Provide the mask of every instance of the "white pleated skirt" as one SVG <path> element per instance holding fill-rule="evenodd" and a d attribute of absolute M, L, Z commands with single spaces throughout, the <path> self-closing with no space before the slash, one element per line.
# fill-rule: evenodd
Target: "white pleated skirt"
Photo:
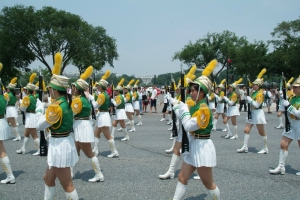
<path fill-rule="evenodd" d="M 16 107 L 12 106 L 7 106 L 6 109 L 6 118 L 13 118 L 18 117 L 18 113 Z"/>
<path fill-rule="evenodd" d="M 239 116 L 240 115 L 239 108 L 238 110 L 237 106 L 228 106 L 228 110 L 226 114 L 228 117 L 235 116 Z"/>
<path fill-rule="evenodd" d="M 284 128 L 284 130 L 282 134 L 284 136 L 293 140 L 300 140 L 300 120 L 298 120 L 290 119 L 291 128 L 289 132 L 287 134 Z"/>
<path fill-rule="evenodd" d="M 209 102 L 209 109 L 216 109 L 215 106 L 215 102 Z"/>
<path fill-rule="evenodd" d="M 89 143 L 94 142 L 94 132 L 93 127 L 90 121 L 91 120 L 74 120 L 73 126 L 73 130 L 75 135 L 75 141 L 81 142 L 84 143 Z"/>
<path fill-rule="evenodd" d="M 49 168 L 53 167 L 62 168 L 73 166 L 78 162 L 78 156 L 73 137 L 70 135 L 67 137 L 59 138 L 55 138 L 51 137 L 49 142 L 48 151 L 47 161 Z"/>
<path fill-rule="evenodd" d="M 125 103 L 125 112 L 134 112 L 133 107 L 131 103 Z"/>
<path fill-rule="evenodd" d="M 110 112 L 99 112 L 97 116 L 96 125 L 96 126 L 100 128 L 103 127 L 110 127 L 112 126 L 111 119 L 109 113 Z"/>
<path fill-rule="evenodd" d="M 247 120 L 247 123 L 252 124 L 267 124 L 265 118 L 264 111 L 261 109 L 257 109 L 259 110 L 254 110 L 250 111 L 252 112 L 252 118 L 251 120 Z"/>
<path fill-rule="evenodd" d="M 124 109 L 116 109 L 115 121 L 116 120 L 123 120 L 127 119 L 126 113 Z"/>
<path fill-rule="evenodd" d="M 224 113 L 224 103 L 219 103 L 217 104 L 216 113 Z"/>
<path fill-rule="evenodd" d="M 11 137 L 11 133 L 10 128 L 6 119 L 4 118 L 2 119 L 0 119 L 0 141 L 3 141 L 9 139 Z"/>
<path fill-rule="evenodd" d="M 133 109 L 136 110 L 140 110 L 140 108 L 139 101 L 133 101 L 132 106 L 133 104 Z"/>
<path fill-rule="evenodd" d="M 172 111 L 172 107 L 169 105 L 168 104 L 167 109 L 168 111 Z"/>
<path fill-rule="evenodd" d="M 26 113 L 25 128 L 36 128 L 36 122 L 35 115 L 36 117 L 35 113 Z"/>
<path fill-rule="evenodd" d="M 191 165 L 195 167 L 212 167 L 216 166 L 216 152 L 215 147 L 211 139 L 194 139 L 194 137 L 193 136 L 189 134 L 189 153 L 185 154 L 184 155 L 184 162 Z"/>
<path fill-rule="evenodd" d="M 178 138 L 177 136 L 176 141 L 181 143 L 182 141 L 182 125 L 183 124 L 179 123 L 178 132 Z M 189 133 L 188 132 L 188 134 L 189 134 Z"/>

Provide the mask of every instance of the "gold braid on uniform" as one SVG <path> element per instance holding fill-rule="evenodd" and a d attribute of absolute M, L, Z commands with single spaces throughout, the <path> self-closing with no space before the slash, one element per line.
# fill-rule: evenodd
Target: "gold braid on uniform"
<path fill-rule="evenodd" d="M 258 103 L 262 103 L 264 100 L 263 92 L 259 91 L 256 96 L 256 100 Z"/>
<path fill-rule="evenodd" d="M 130 99 L 130 93 L 128 92 L 125 96 L 126 100 L 129 101 Z"/>
<path fill-rule="evenodd" d="M 224 97 L 224 93 L 225 92 L 221 91 L 220 96 L 220 98 L 223 98 Z"/>
<path fill-rule="evenodd" d="M 57 129 L 61 126 L 62 120 L 62 110 L 60 106 L 58 105 L 60 104 L 55 103 L 53 104 L 51 104 L 46 111 L 46 120 L 48 123 L 53 125 L 54 124 L 58 122 L 59 121 L 60 121 L 58 126 L 56 127 L 52 126 L 51 128 L 53 129 Z"/>
<path fill-rule="evenodd" d="M 72 102 L 71 106 L 73 113 L 78 114 L 82 111 L 82 102 L 80 98 L 80 96 L 77 97 L 72 100 Z"/>
<path fill-rule="evenodd" d="M 237 100 L 237 94 L 234 92 L 231 97 L 231 101 L 234 102 L 238 101 Z"/>
<path fill-rule="evenodd" d="M 25 96 L 22 100 L 21 108 L 27 108 L 30 104 L 30 98 L 27 96 Z"/>
<path fill-rule="evenodd" d="M 198 126 L 202 129 L 204 129 L 208 126 L 210 119 L 211 116 L 209 107 L 205 104 L 200 104 L 200 106 L 199 110 L 194 113 L 192 117 L 196 117 Z"/>
<path fill-rule="evenodd" d="M 191 99 L 187 99 L 185 103 L 189 106 L 188 107 L 194 106 L 194 101 Z"/>
<path fill-rule="evenodd" d="M 101 94 L 99 94 L 97 99 L 97 103 L 101 106 L 105 103 L 105 96 L 102 92 Z"/>
<path fill-rule="evenodd" d="M 122 103 L 121 97 L 118 95 L 115 100 L 118 106 L 119 105 Z"/>
<path fill-rule="evenodd" d="M 10 100 L 9 95 L 8 93 L 4 93 L 4 99 L 5 97 L 6 101 L 9 101 Z"/>

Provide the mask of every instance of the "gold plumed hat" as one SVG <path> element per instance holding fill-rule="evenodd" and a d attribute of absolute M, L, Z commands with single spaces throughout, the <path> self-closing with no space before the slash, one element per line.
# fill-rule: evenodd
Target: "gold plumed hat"
<path fill-rule="evenodd" d="M 235 90 L 237 87 L 237 85 L 241 83 L 243 79 L 241 77 L 240 79 L 231 84 L 230 87 L 231 87 Z"/>
<path fill-rule="evenodd" d="M 203 89 L 206 94 L 210 92 L 212 88 L 212 82 L 208 77 L 213 71 L 217 65 L 218 61 L 215 59 L 211 61 L 202 72 L 202 75 L 195 80 L 189 83 L 192 84 L 197 84 Z"/>
<path fill-rule="evenodd" d="M 132 85 L 133 84 L 135 80 L 134 79 L 130 80 L 130 81 L 127 86 L 123 87 L 129 90 L 131 89 Z"/>
<path fill-rule="evenodd" d="M 225 81 L 226 83 L 226 79 L 223 79 L 219 85 L 217 87 L 224 89 L 225 88 L 224 85 Z"/>
<path fill-rule="evenodd" d="M 107 70 L 103 76 L 102 77 L 100 81 L 95 83 L 97 84 L 95 85 L 99 85 L 103 88 L 106 89 L 108 85 L 108 82 L 106 80 L 110 75 L 111 74 L 110 70 Z"/>
<path fill-rule="evenodd" d="M 56 90 L 62 91 L 66 91 L 69 86 L 68 81 L 69 83 L 69 78 L 68 78 L 64 76 L 60 75 L 62 62 L 62 56 L 60 52 L 59 52 L 55 54 L 55 61 L 54 66 L 52 70 L 52 76 L 49 83 L 48 87 L 50 87 Z"/>
<path fill-rule="evenodd" d="M 264 67 L 264 70 L 263 68 L 257 77 L 257 79 L 253 82 L 252 83 L 252 84 L 256 84 L 260 86 L 262 86 L 264 82 L 262 76 L 266 73 L 266 69 Z"/>
<path fill-rule="evenodd" d="M 300 75 L 294 82 L 292 85 L 293 86 L 300 86 Z"/>
<path fill-rule="evenodd" d="M 37 88 L 36 87 L 33 83 L 34 80 L 36 76 L 36 73 L 35 73 L 31 74 L 31 75 L 29 79 L 29 82 L 26 86 L 27 89 L 33 91 Z"/>
<path fill-rule="evenodd" d="M 7 87 L 9 89 L 15 89 L 15 88 L 17 84 L 17 77 L 16 77 L 14 78 L 10 81 L 10 82 Z M 0 71 L 1 71 L 1 70 L 0 69 Z"/>
<path fill-rule="evenodd" d="M 89 66 L 76 82 L 74 84 L 77 89 L 81 91 L 85 91 L 86 90 L 89 88 L 89 84 L 85 81 L 87 79 L 92 75 L 93 71 L 93 67 L 91 66 Z"/>
<path fill-rule="evenodd" d="M 46 85 L 43 79 L 43 84 L 42 85 L 43 89 L 42 89 L 45 93 L 47 90 Z M 39 90 L 39 81 L 34 85 L 36 86 L 36 90 Z"/>
<path fill-rule="evenodd" d="M 122 86 L 124 82 L 124 78 L 122 78 L 119 82 L 117 86 L 117 87 L 114 88 L 114 90 L 121 91 L 123 90 L 123 87 Z"/>
<path fill-rule="evenodd" d="M 136 80 L 135 84 L 134 84 L 133 88 L 137 89 L 138 87 L 139 80 L 140 79 Z"/>
<path fill-rule="evenodd" d="M 286 87 L 289 88 L 291 87 L 291 83 L 294 79 L 294 77 L 291 77 L 289 81 L 286 83 Z"/>

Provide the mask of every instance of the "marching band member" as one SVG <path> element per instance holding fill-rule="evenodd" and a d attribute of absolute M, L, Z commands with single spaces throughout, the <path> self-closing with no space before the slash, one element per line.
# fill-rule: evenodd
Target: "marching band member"
<path fill-rule="evenodd" d="M 244 136 L 244 144 L 241 149 L 237 149 L 237 152 L 240 153 L 244 152 L 247 153 L 248 151 L 248 141 L 250 136 L 250 132 L 254 124 L 257 128 L 259 133 L 263 138 L 263 141 L 264 145 L 262 150 L 257 153 L 262 154 L 266 154 L 268 153 L 267 140 L 267 135 L 264 129 L 264 124 L 266 124 L 266 122 L 264 112 L 262 109 L 262 105 L 264 101 L 263 91 L 259 88 L 263 85 L 263 81 L 262 77 L 263 75 L 266 71 L 266 69 L 263 69 L 259 74 L 257 78 L 252 84 L 253 91 L 252 92 L 251 97 L 249 96 L 246 97 L 247 101 L 250 103 L 252 115 L 252 119 L 247 121 L 244 131 L 245 135 Z"/>
<path fill-rule="evenodd" d="M 139 101 L 138 86 L 139 80 L 137 80 L 134 85 L 133 87 L 132 104 L 134 111 L 138 117 L 139 121 L 139 123 L 135 125 L 140 126 L 142 125 L 142 122 L 140 112 L 140 106 Z"/>
<path fill-rule="evenodd" d="M 27 92 L 27 96 L 23 97 L 22 104 L 21 103 L 20 108 L 22 111 L 26 111 L 25 129 L 24 136 L 23 147 L 22 145 L 21 149 L 17 150 L 16 153 L 21 154 L 25 154 L 27 145 L 28 144 L 30 135 L 32 136 L 35 145 L 38 150 L 37 152 L 32 155 L 40 155 L 40 140 L 37 135 L 36 126 L 36 122 L 35 120 L 36 116 L 35 112 L 36 108 L 37 100 L 34 96 L 34 92 L 36 88 L 37 87 L 33 84 L 34 78 L 37 76 L 34 72 L 30 77 L 29 82 L 26 86 Z"/>
<path fill-rule="evenodd" d="M 238 84 L 242 82 L 242 78 L 238 79 L 240 80 L 234 82 L 233 84 L 229 85 L 228 90 L 228 97 L 224 96 L 224 99 L 228 105 L 228 110 L 226 114 L 226 116 L 223 122 L 226 126 L 228 131 L 226 137 L 225 135 L 225 139 L 238 139 L 236 117 L 240 115 L 239 110 L 236 105 L 238 98 L 238 96 L 236 92 L 235 92 L 237 85 Z M 234 128 L 234 134 L 232 137 L 232 133 L 229 127 L 228 122 L 229 119 L 231 119 L 232 124 Z"/>
<path fill-rule="evenodd" d="M 298 140 L 298 144 L 300 148 L 300 76 L 293 84 L 293 91 L 295 95 L 289 100 L 282 99 L 282 107 L 286 107 L 287 109 L 288 115 L 290 122 L 290 131 L 286 133 L 286 130 L 283 131 L 282 138 L 280 144 L 279 162 L 278 166 L 274 169 L 268 171 L 272 174 L 285 174 L 285 162 L 288 155 L 288 148 L 290 144 L 293 140 Z M 296 175 L 300 175 L 300 172 L 297 172 Z M 281 109 L 282 110 L 285 108 Z"/>
<path fill-rule="evenodd" d="M 225 116 L 224 109 L 224 104 L 225 100 L 223 99 L 224 95 L 224 91 L 222 90 L 227 89 L 224 86 L 225 80 L 224 78 L 218 86 L 217 85 L 217 90 L 218 94 L 215 93 L 214 96 L 217 100 L 217 107 L 214 116 L 213 126 L 212 130 L 215 131 L 216 131 L 217 124 L 219 115 L 221 114 L 224 121 L 226 114 Z M 227 130 L 226 128 L 222 130 L 222 131 L 226 132 Z"/>
<path fill-rule="evenodd" d="M 79 198 L 72 181 L 70 167 L 74 167 L 78 160 L 78 156 L 73 138 L 70 134 L 73 124 L 73 113 L 71 108 L 72 100 L 71 96 L 67 95 L 67 91 L 69 79 L 67 77 L 60 75 L 59 76 L 62 62 L 62 55 L 59 53 L 55 53 L 55 63 L 52 72 L 52 76 L 48 87 L 52 98 L 54 102 L 46 109 L 45 115 L 39 116 L 37 123 L 37 130 L 43 130 L 49 128 L 51 131 L 51 137 L 49 141 L 47 161 L 48 165 L 45 175 L 44 174 L 45 188 L 44 199 L 54 199 L 56 189 L 55 186 L 55 181 L 57 177 L 65 192 L 67 200 L 68 199 L 78 200 Z"/>
<path fill-rule="evenodd" d="M 134 82 L 134 79 L 132 79 L 128 84 L 128 85 L 124 87 L 124 92 L 125 110 L 127 117 L 129 120 L 129 122 L 125 124 L 130 124 L 131 128 L 129 131 L 130 132 L 135 132 L 134 122 L 133 118 L 134 110 L 132 104 L 132 99 L 131 86 Z"/>

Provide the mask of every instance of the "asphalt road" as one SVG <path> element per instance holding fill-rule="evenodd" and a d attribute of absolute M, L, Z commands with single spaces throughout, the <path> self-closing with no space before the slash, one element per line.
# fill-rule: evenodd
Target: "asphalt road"
<path fill-rule="evenodd" d="M 102 136 L 99 147 L 99 158 L 105 182 L 89 183 L 88 179 L 94 177 L 94 172 L 88 158 L 82 153 L 80 159 L 75 168 L 74 184 L 81 199 L 132 199 L 148 199 L 167 200 L 172 198 L 178 181 L 177 177 L 182 163 L 182 159 L 176 167 L 175 179 L 161 180 L 157 176 L 166 172 L 170 163 L 171 155 L 163 152 L 171 147 L 169 126 L 164 122 L 160 122 L 162 106 L 158 106 L 158 114 L 145 113 L 142 117 L 143 123 L 141 127 L 136 126 L 136 132 L 130 134 L 130 140 L 125 142 L 119 140 L 124 137 L 122 132 L 116 132 L 116 146 L 120 156 L 114 159 L 105 157 L 110 153 L 108 142 Z M 222 200 L 255 200 L 260 199 L 265 200 L 300 199 L 299 192 L 300 177 L 294 174 L 300 169 L 299 150 L 297 142 L 292 142 L 286 164 L 286 175 L 270 175 L 268 172 L 270 168 L 274 168 L 278 165 L 279 145 L 283 129 L 274 129 L 278 124 L 274 106 L 272 108 L 273 114 L 265 114 L 268 123 L 265 127 L 268 137 L 269 154 L 261 155 L 256 153 L 263 147 L 263 141 L 255 127 L 252 129 L 249 141 L 249 153 L 237 153 L 236 149 L 242 147 L 244 134 L 243 129 L 245 125 L 246 112 L 242 112 L 238 120 L 239 139 L 235 140 L 224 140 L 225 133 L 221 131 L 212 132 L 212 137 L 217 153 L 217 165 L 213 171 L 214 179 L 220 190 Z M 13 142 L 13 137 L 9 140 L 4 142 L 16 180 L 16 184 L 10 185 L 0 184 L 0 199 L 43 199 L 44 189 L 43 175 L 47 165 L 46 158 L 31 155 L 36 151 L 32 138 L 23 156 L 15 153 L 22 145 L 23 141 Z M 188 188 L 185 198 L 190 200 L 195 199 L 208 199 L 207 191 L 200 181 L 193 180 L 191 176 L 188 184 Z M 57 179 L 56 199 L 65 199 L 64 192 Z M 5 179 L 6 175 L 0 166 L 0 180 Z M 217 126 L 219 130 L 225 127 L 220 118 Z M 23 136 L 24 126 L 20 125 L 19 129 Z M 21 124 L 21 114 L 18 120 Z"/>

